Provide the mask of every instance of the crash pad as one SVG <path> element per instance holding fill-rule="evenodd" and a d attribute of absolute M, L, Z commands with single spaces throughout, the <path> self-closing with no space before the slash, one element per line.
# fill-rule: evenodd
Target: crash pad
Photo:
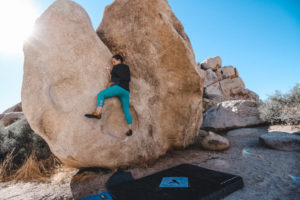
<path fill-rule="evenodd" d="M 182 199 L 191 200 L 215 200 L 223 198 L 233 192 L 243 187 L 244 185 L 242 178 L 239 176 L 226 173 L 204 168 L 189 164 L 182 164 L 177 166 L 158 172 L 148 176 L 109 187 L 108 191 L 114 200 L 184 200 Z M 163 179 L 168 177 L 185 177 L 189 187 L 159 187 Z"/>

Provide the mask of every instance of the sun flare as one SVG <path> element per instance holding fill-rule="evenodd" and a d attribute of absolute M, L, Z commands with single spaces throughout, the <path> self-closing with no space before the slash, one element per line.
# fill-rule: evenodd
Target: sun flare
<path fill-rule="evenodd" d="M 38 17 L 38 13 L 34 6 L 31 0 L 6 0 L 0 2 L 0 24 L 1 28 L 0 35 L 0 52 L 7 54 L 14 54 L 22 51 L 23 41 L 32 33 L 34 21 Z"/>

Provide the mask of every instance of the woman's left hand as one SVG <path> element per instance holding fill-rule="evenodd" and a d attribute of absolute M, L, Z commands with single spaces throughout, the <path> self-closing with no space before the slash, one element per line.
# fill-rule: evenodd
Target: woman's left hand
<path fill-rule="evenodd" d="M 110 87 L 114 85 L 116 83 L 112 82 L 109 82 L 107 85 L 107 87 Z"/>

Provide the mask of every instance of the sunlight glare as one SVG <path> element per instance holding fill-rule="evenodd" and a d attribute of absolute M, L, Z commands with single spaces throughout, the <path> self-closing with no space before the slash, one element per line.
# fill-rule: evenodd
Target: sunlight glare
<path fill-rule="evenodd" d="M 15 54 L 19 52 L 22 52 L 22 48 L 24 40 L 32 33 L 33 25 L 35 21 L 38 16 L 38 13 L 34 6 L 31 0 L 8 0 L 0 2 L 0 23 L 1 27 L 0 36 L 0 53 L 7 54 Z"/>

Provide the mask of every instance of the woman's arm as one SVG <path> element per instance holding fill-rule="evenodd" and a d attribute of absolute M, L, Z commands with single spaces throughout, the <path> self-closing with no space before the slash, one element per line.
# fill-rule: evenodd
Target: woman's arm
<path fill-rule="evenodd" d="M 116 84 L 114 82 L 110 82 L 107 84 L 107 88 L 112 86 Z"/>
<path fill-rule="evenodd" d="M 106 86 L 107 88 L 113 86 L 115 83 L 111 81 L 111 71 L 112 71 L 108 65 L 106 68 L 107 73 L 109 77 L 109 82 Z"/>
<path fill-rule="evenodd" d="M 110 79 L 111 76 L 111 70 L 109 66 L 108 67 L 107 65 L 106 70 L 109 76 Z"/>

